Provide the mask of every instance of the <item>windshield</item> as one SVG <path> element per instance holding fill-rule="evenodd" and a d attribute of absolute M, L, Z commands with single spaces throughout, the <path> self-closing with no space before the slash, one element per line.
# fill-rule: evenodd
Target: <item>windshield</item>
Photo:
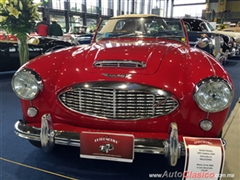
<path fill-rule="evenodd" d="M 135 17 L 130 15 L 126 16 L 122 17 L 122 16 L 112 18 L 103 24 L 102 28 L 98 33 L 96 39 L 98 41 L 105 38 L 109 38 L 130 37 L 142 37 L 161 38 L 174 39 L 183 42 L 185 42 L 185 35 L 183 29 L 182 24 L 180 19 L 166 18 L 162 18 L 157 16 L 153 16 L 141 17 L 141 15 Z"/>
<path fill-rule="evenodd" d="M 215 30 L 210 23 L 207 22 L 207 24 L 210 30 L 213 31 Z"/>

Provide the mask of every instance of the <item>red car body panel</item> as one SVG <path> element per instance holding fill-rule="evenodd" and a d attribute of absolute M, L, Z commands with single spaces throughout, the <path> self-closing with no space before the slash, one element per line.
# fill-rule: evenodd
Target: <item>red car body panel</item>
<path fill-rule="evenodd" d="M 41 116 L 47 113 L 51 113 L 54 129 L 73 132 L 90 131 L 113 132 L 133 134 L 137 137 L 146 138 L 153 137 L 159 139 L 166 139 L 168 129 L 171 122 L 177 122 L 179 130 L 179 138 L 181 139 L 182 135 L 187 136 L 201 137 L 206 135 L 209 137 L 217 137 L 222 128 L 228 113 L 229 108 L 217 113 L 208 113 L 201 110 L 193 99 L 196 84 L 201 80 L 205 78 L 214 76 L 221 77 L 230 82 L 232 81 L 224 69 L 211 56 L 200 50 L 192 48 L 179 42 L 172 40 L 144 38 L 122 38 L 118 39 L 106 39 L 88 46 L 71 47 L 42 55 L 32 60 L 21 68 L 27 68 L 32 69 L 40 75 L 43 81 L 44 91 L 40 92 L 36 98 L 31 101 L 21 100 L 25 122 L 36 127 L 41 127 Z M 71 85 L 93 81 L 107 81 L 136 83 L 150 86 L 165 90 L 173 94 L 179 103 L 179 107 L 174 111 L 166 116 L 162 116 L 149 119 L 137 120 L 111 120 L 93 117 L 71 111 L 65 107 L 58 101 L 58 94 Z M 94 67 L 93 63 L 102 60 L 108 61 L 113 60 L 137 60 L 146 63 L 146 68 L 108 68 Z M 206 134 L 199 126 L 200 121 L 207 118 L 213 122 L 213 128 Z M 31 105 L 39 110 L 37 116 L 31 118 L 27 116 L 27 108 Z M 127 75 L 126 74 L 132 75 L 128 78 L 124 78 L 116 76 L 108 77 L 103 74 Z"/>
<path fill-rule="evenodd" d="M 4 33 L 0 33 L 0 41 L 4 41 L 2 42 L 6 41 L 14 43 L 18 41 L 17 37 L 15 36 L 17 35 L 13 35 Z M 33 32 L 27 37 L 30 38 L 35 36 L 39 36 L 35 33 Z"/>
<path fill-rule="evenodd" d="M 0 34 L 0 41 L 7 41 L 16 42 L 17 41 L 17 37 L 13 35 L 7 34 Z"/>

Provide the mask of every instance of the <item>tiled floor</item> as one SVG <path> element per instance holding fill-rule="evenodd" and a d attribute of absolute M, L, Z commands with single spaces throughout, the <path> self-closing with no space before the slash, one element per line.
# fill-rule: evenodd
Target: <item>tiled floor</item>
<path fill-rule="evenodd" d="M 239 180 L 240 178 L 240 99 L 239 99 L 229 117 L 229 118 L 226 123 L 223 130 L 223 137 L 227 142 L 226 150 L 225 153 L 225 157 L 226 159 L 224 168 L 223 175 L 230 176 L 232 175 L 230 174 L 234 174 L 234 177 L 223 177 L 222 180 Z"/>

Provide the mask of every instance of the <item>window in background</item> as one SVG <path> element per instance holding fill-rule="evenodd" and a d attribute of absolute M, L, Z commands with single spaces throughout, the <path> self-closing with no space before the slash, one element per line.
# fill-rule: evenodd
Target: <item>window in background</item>
<path fill-rule="evenodd" d="M 163 0 L 153 0 L 152 3 L 152 13 L 155 14 L 160 15 L 158 16 L 164 17 L 165 15 L 165 1 Z"/>
<path fill-rule="evenodd" d="M 131 14 L 132 12 L 132 1 L 134 0 L 128 0 L 128 11 L 129 13 L 127 14 Z"/>
<path fill-rule="evenodd" d="M 62 0 L 52 0 L 52 7 L 53 9 L 64 10 L 65 9 L 64 5 L 64 1 Z"/>
<path fill-rule="evenodd" d="M 101 1 L 101 5 L 102 7 L 101 11 L 102 15 L 108 15 L 108 1 L 104 0 L 106 1 Z"/>
<path fill-rule="evenodd" d="M 87 13 L 96 14 L 97 12 L 97 5 L 98 5 L 96 0 L 90 0 L 92 1 L 87 1 Z"/>
<path fill-rule="evenodd" d="M 34 0 L 33 2 L 36 4 L 42 2 L 41 0 Z"/>
<path fill-rule="evenodd" d="M 172 9 L 172 5 L 173 7 L 172 1 L 168 1 L 168 6 L 166 6 L 167 10 L 166 15 L 166 17 L 171 17 Z"/>
<path fill-rule="evenodd" d="M 127 14 L 128 10 L 127 8 L 128 6 L 128 1 L 126 0 L 124 0 L 124 14 Z"/>
<path fill-rule="evenodd" d="M 53 18 L 56 19 L 58 24 L 62 27 L 63 33 L 67 32 L 66 31 L 66 25 L 65 20 L 65 16 L 57 15 L 50 15 L 50 21 L 52 17 Z"/>
<path fill-rule="evenodd" d="M 160 8 L 160 0 L 153 0 L 152 3 L 152 8 Z"/>
<path fill-rule="evenodd" d="M 121 15 L 124 14 L 125 5 L 125 1 L 123 0 L 121 2 Z"/>
<path fill-rule="evenodd" d="M 75 31 L 75 27 L 78 27 L 83 26 L 83 22 L 81 17 L 80 16 L 76 16 L 74 15 L 70 17 L 70 32 L 77 33 Z"/>
<path fill-rule="evenodd" d="M 173 17 L 184 17 L 185 15 L 189 15 L 195 17 L 201 17 L 202 15 L 202 10 L 206 9 L 206 5 L 190 5 L 188 6 L 174 6 L 173 9 Z"/>
<path fill-rule="evenodd" d="M 144 13 L 144 9 L 146 5 L 144 1 L 145 0 L 137 0 L 135 3 L 135 12 L 138 14 L 143 14 Z"/>
<path fill-rule="evenodd" d="M 118 7 L 118 1 L 114 0 L 116 1 L 113 1 L 113 11 L 114 9 L 113 13 L 115 13 L 112 15 L 117 16 L 118 15 L 119 7 L 118 9 L 119 5 Z"/>
<path fill-rule="evenodd" d="M 91 32 L 90 33 L 94 32 L 97 26 L 97 20 L 96 19 L 88 18 L 86 20 L 87 28 L 87 32 Z"/>
<path fill-rule="evenodd" d="M 108 0 L 108 14 L 106 15 L 111 16 L 113 16 L 113 7 L 114 9 L 113 4 L 113 0 Z"/>
<path fill-rule="evenodd" d="M 191 0 L 174 0 L 174 5 L 184 4 L 182 5 L 187 4 L 201 3 L 206 3 L 206 0 L 193 0 L 195 1 Z"/>
<path fill-rule="evenodd" d="M 71 11 L 82 12 L 82 2 L 78 0 L 70 0 L 70 9 Z"/>
<path fill-rule="evenodd" d="M 149 14 L 149 6 L 150 0 L 145 0 L 144 10 L 144 14 Z"/>

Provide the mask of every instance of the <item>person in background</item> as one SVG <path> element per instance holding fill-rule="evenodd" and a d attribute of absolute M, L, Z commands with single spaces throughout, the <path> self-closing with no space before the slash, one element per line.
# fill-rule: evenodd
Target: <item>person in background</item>
<path fill-rule="evenodd" d="M 56 19 L 54 18 L 51 19 L 52 24 L 49 26 L 48 31 L 48 35 L 51 36 L 63 36 L 63 34 L 61 26 L 58 24 Z"/>
<path fill-rule="evenodd" d="M 37 28 L 36 29 L 38 35 L 41 36 L 47 36 L 48 35 L 48 31 L 49 25 L 47 21 L 47 19 L 45 16 L 42 21 L 37 24 Z"/>

